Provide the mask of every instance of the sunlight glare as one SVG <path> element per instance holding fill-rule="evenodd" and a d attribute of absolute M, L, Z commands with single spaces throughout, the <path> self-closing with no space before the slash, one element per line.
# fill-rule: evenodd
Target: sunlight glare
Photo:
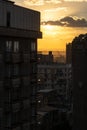
<path fill-rule="evenodd" d="M 49 31 L 53 30 L 53 26 L 51 25 L 45 25 L 46 30 L 51 30 Z"/>

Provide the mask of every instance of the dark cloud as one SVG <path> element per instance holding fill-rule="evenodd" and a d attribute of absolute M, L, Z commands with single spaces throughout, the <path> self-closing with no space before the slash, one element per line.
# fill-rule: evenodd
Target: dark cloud
<path fill-rule="evenodd" d="M 52 21 L 42 22 L 41 24 L 47 25 L 47 24 L 60 26 L 73 27 L 87 27 L 87 20 L 84 18 L 81 19 L 79 18 L 76 19 L 70 16 L 66 16 L 68 17 L 65 17 L 61 19 L 56 21 Z"/>
<path fill-rule="evenodd" d="M 49 21 L 45 22 L 45 21 L 40 23 L 43 25 L 53 25 L 62 26 L 64 24 L 62 22 L 58 21 Z"/>

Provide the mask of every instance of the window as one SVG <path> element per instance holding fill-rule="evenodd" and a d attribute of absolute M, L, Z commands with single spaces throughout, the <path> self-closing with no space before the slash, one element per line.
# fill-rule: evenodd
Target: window
<path fill-rule="evenodd" d="M 36 43 L 35 42 L 31 42 L 31 51 L 35 51 L 36 49 Z"/>
<path fill-rule="evenodd" d="M 13 47 L 14 51 L 14 52 L 18 52 L 19 50 L 19 42 L 18 41 L 14 41 L 14 49 Z"/>
<path fill-rule="evenodd" d="M 11 22 L 10 24 L 11 20 L 11 13 L 9 12 L 7 12 L 7 22 L 6 20 L 7 24 L 6 22 L 7 27 L 10 27 Z"/>
<path fill-rule="evenodd" d="M 7 52 L 11 52 L 12 50 L 12 41 L 6 41 L 6 50 Z"/>

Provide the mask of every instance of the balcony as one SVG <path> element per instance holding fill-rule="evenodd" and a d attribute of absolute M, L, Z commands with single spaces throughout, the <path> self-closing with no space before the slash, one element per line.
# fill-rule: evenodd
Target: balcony
<path fill-rule="evenodd" d="M 5 62 L 16 63 L 17 63 L 21 62 L 20 53 L 6 53 L 5 56 Z"/>

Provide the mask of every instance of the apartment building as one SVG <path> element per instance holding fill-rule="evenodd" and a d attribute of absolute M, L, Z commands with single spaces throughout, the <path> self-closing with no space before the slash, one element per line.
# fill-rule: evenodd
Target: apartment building
<path fill-rule="evenodd" d="M 0 130 L 36 130 L 36 98 L 37 78 L 37 39 L 42 37 L 42 33 L 40 31 L 40 12 L 18 6 L 13 2 L 8 0 L 0 0 Z"/>
<path fill-rule="evenodd" d="M 80 36 L 74 38 L 72 42 L 72 64 L 73 80 L 73 130 L 86 130 L 87 128 L 87 60 L 86 62 L 87 56 L 87 34 L 83 34 L 79 35 Z"/>
<path fill-rule="evenodd" d="M 50 64 L 43 63 L 45 64 L 38 64 L 38 88 L 37 88 L 38 90 L 45 89 L 53 89 L 57 91 L 58 101 L 57 101 L 59 105 L 58 107 L 62 108 L 66 108 L 67 105 L 71 104 L 70 99 L 71 101 L 72 89 L 71 83 L 72 77 L 71 66 L 70 64 L 58 63 L 54 63 L 54 62 Z"/>

